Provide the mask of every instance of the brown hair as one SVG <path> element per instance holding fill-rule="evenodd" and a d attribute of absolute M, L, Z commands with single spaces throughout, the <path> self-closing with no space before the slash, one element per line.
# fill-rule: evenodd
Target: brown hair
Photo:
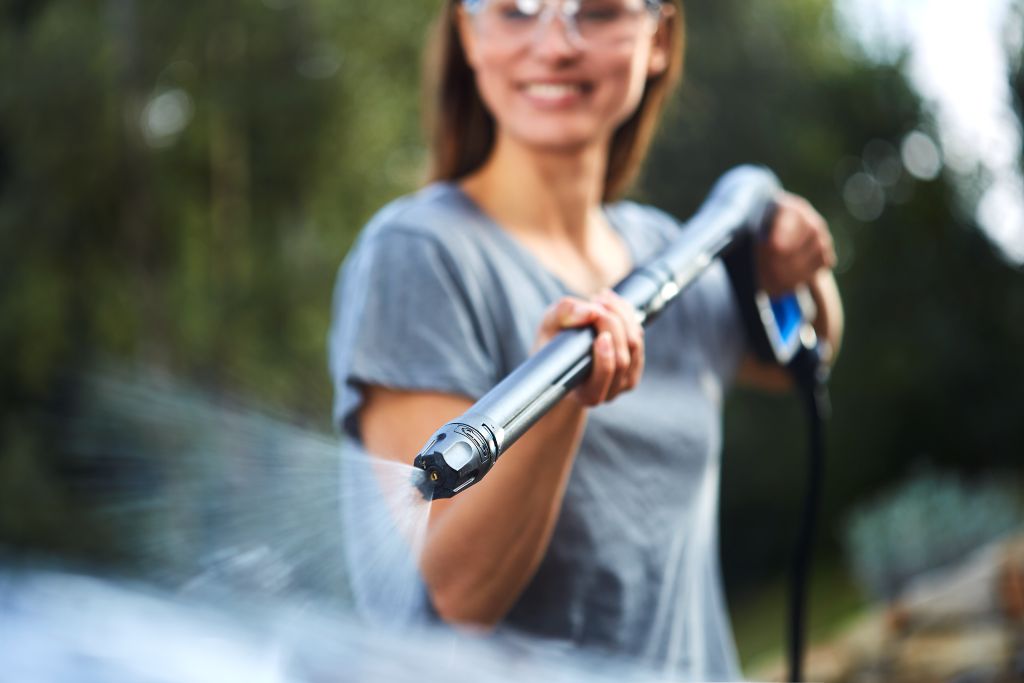
<path fill-rule="evenodd" d="M 495 121 L 483 102 L 476 87 L 474 75 L 463 50 L 457 27 L 458 0 L 445 0 L 428 45 L 424 66 L 424 99 L 425 125 L 431 146 L 430 180 L 457 180 L 475 171 L 487 160 L 495 140 Z M 635 112 L 614 133 L 609 153 L 603 197 L 606 202 L 621 195 L 635 178 L 651 142 L 659 119 L 668 98 L 680 79 L 683 61 L 684 23 L 680 0 L 664 0 L 676 10 L 663 18 L 668 31 L 669 62 L 664 72 L 648 78 L 641 101 Z"/>

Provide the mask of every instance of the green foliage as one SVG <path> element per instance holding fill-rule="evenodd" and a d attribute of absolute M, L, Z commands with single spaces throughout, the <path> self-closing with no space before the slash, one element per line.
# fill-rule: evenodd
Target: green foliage
<path fill-rule="evenodd" d="M 66 447 L 52 430 L 39 428 L 39 417 L 69 417 L 84 410 L 67 380 L 106 360 L 156 367 L 199 381 L 213 392 L 237 392 L 286 410 L 326 429 L 331 397 L 323 350 L 334 272 L 359 227 L 376 207 L 413 184 L 408 168 L 423 156 L 417 145 L 416 89 L 420 31 L 430 10 L 418 5 L 391 7 L 386 17 L 355 3 L 236 0 L 212 4 L 113 0 L 0 4 L 0 289 L 0 381 L 5 419 L 0 436 L 0 461 L 11 476 L 0 479 L 0 540 L 93 556 L 102 551 L 75 545 L 76 529 L 97 532 L 79 512 L 89 502 L 77 499 L 60 473 Z M 25 495 L 32 487 L 46 489 L 46 495 Z"/>
<path fill-rule="evenodd" d="M 232 2 L 209 5 L 118 0 L 106 3 L 48 3 L 24 22 L 3 25 L 3 190 L 4 286 L 18 297 L 4 297 L 4 382 L 37 398 L 49 395 L 55 373 L 83 365 L 92 354 L 137 358 L 202 378 L 216 388 L 238 383 L 264 397 L 321 419 L 327 414 L 329 390 L 323 370 L 322 343 L 333 273 L 356 230 L 377 205 L 410 186 L 410 176 L 400 167 L 418 155 L 407 150 L 415 136 L 416 45 L 407 38 L 425 18 L 425 9 L 394 10 L 391 23 L 338 3 Z M 180 130 L 163 130 L 174 115 L 185 118 Z"/>

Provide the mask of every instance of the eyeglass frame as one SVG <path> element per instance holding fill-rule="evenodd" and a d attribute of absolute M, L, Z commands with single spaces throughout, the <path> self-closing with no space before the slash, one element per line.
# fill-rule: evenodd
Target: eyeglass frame
<path fill-rule="evenodd" d="M 580 33 L 576 21 L 576 16 L 586 0 L 537 0 L 542 7 L 535 16 L 546 25 L 551 22 L 556 14 L 561 17 L 567 34 L 571 42 L 575 42 L 579 48 L 590 46 Z M 643 0 L 644 10 L 654 19 L 660 19 L 667 15 L 666 10 L 675 10 L 671 3 L 667 3 L 663 0 Z M 472 17 L 476 17 L 485 4 L 497 0 L 458 0 L 458 4 L 462 6 Z M 577 4 L 576 10 L 570 13 L 563 11 L 553 11 L 554 4 L 562 5 L 573 1 Z"/>

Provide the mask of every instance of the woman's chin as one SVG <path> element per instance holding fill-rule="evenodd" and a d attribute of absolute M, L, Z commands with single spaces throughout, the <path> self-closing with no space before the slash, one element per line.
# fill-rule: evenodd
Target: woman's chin
<path fill-rule="evenodd" d="M 551 154 L 577 154 L 591 148 L 598 147 L 606 143 L 608 138 L 593 131 L 566 128 L 552 129 L 534 128 L 520 135 L 514 136 L 519 144 L 524 147 L 537 152 Z"/>

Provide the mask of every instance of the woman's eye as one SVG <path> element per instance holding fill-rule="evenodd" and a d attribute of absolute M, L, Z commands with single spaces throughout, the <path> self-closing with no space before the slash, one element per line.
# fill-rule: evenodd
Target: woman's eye
<path fill-rule="evenodd" d="M 512 6 L 501 10 L 501 18 L 509 20 L 523 20 L 532 18 L 532 16 L 523 12 L 514 6 Z"/>
<path fill-rule="evenodd" d="M 529 20 L 535 18 L 540 8 L 540 3 L 530 0 L 506 0 L 504 1 L 495 3 L 498 16 L 505 20 L 519 21 L 522 20 Z"/>
<path fill-rule="evenodd" d="M 598 23 L 613 22 L 621 18 L 624 9 L 620 6 L 609 4 L 584 4 L 579 13 L 578 20 Z"/>

